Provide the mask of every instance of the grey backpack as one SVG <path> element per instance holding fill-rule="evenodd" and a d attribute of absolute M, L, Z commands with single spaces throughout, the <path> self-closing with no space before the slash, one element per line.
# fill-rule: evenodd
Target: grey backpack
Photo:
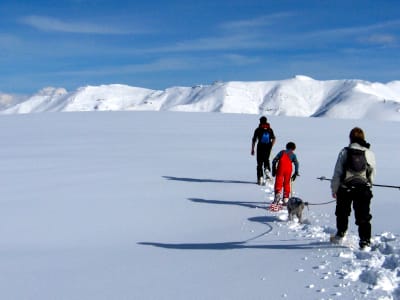
<path fill-rule="evenodd" d="M 358 149 L 354 149 L 346 146 L 346 154 L 347 154 L 344 166 L 344 176 L 343 181 L 345 184 L 358 185 L 364 185 L 370 183 L 370 174 L 371 169 L 367 161 L 365 154 L 365 150 Z"/>

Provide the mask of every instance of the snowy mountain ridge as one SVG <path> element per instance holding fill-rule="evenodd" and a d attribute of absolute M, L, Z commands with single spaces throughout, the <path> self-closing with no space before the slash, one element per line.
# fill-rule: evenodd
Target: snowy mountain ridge
<path fill-rule="evenodd" d="M 191 87 L 172 87 L 165 90 L 155 90 L 118 84 L 80 87 L 75 91 L 69 92 L 63 88 L 47 87 L 37 93 L 24 99 L 14 99 L 11 95 L 0 94 L 0 114 L 34 113 L 39 112 L 104 111 L 165 111 L 210 112 L 260 114 L 280 116 L 315 117 L 322 117 L 356 119 L 370 119 L 400 121 L 400 81 L 393 81 L 385 84 L 354 79 L 350 80 L 335 80 L 319 81 L 303 75 L 299 75 L 289 79 L 273 81 L 241 82 L 237 81 L 225 82 L 216 82 L 210 85 L 199 85 Z"/>

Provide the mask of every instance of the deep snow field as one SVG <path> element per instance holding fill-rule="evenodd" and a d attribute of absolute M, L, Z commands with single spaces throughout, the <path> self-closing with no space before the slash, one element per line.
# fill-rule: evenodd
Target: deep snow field
<path fill-rule="evenodd" d="M 287 212 L 272 213 L 266 210 L 271 198 L 270 188 L 255 185 L 256 163 L 250 151 L 252 133 L 258 124 L 259 116 L 239 114 L 160 112 L 82 112 L 78 113 L 49 113 L 0 116 L 0 250 L 0 299 L 321 299 L 400 299 L 400 217 L 400 190 L 376 187 L 372 204 L 374 247 L 370 253 L 357 250 L 357 229 L 352 215 L 346 246 L 331 245 L 328 240 L 330 234 L 335 232 L 334 203 L 322 204 L 331 201 L 329 183 L 315 178 L 323 175 L 330 178 L 339 150 L 348 144 L 348 133 L 353 126 L 362 126 L 377 158 L 377 184 L 399 185 L 400 122 L 283 117 L 268 117 L 278 138 L 272 156 L 282 149 L 288 141 L 295 141 L 300 165 L 300 176 L 294 184 L 295 194 L 311 204 L 304 212 L 305 223 L 287 222 Z"/>

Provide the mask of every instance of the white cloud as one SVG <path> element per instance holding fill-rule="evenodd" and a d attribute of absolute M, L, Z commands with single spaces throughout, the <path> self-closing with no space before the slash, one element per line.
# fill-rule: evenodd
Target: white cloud
<path fill-rule="evenodd" d="M 117 74 L 119 75 L 124 74 L 145 73 L 171 71 L 181 71 L 197 69 L 214 69 L 218 66 L 240 66 L 254 64 L 260 62 L 260 58 L 257 58 L 234 54 L 224 54 L 224 55 L 200 57 L 196 56 L 161 58 L 150 61 L 145 63 L 127 64 L 119 66 L 106 66 L 74 71 L 65 71 L 59 72 L 55 75 L 84 76 L 100 76 Z"/>
<path fill-rule="evenodd" d="M 400 20 L 392 20 L 389 21 L 378 23 L 362 26 L 357 26 L 337 28 L 330 29 L 324 30 L 320 30 L 312 32 L 306 34 L 306 36 L 322 37 L 335 37 L 354 36 L 367 33 L 371 33 L 371 32 L 384 29 L 388 29 L 394 27 L 396 28 L 400 26 Z"/>
<path fill-rule="evenodd" d="M 21 23 L 28 25 L 39 30 L 53 32 L 66 32 L 70 33 L 93 34 L 125 34 L 140 33 L 144 33 L 146 30 L 139 28 L 135 30 L 127 30 L 113 27 L 106 23 L 104 24 L 97 24 L 85 22 L 73 21 L 65 21 L 50 17 L 42 16 L 27 16 L 20 19 Z"/>
<path fill-rule="evenodd" d="M 370 44 L 387 45 L 394 45 L 397 43 L 397 39 L 396 36 L 389 34 L 374 34 L 367 37 L 360 39 L 361 42 L 370 43 Z"/>
<path fill-rule="evenodd" d="M 267 44 L 262 40 L 261 36 L 256 33 L 250 34 L 234 34 L 224 35 L 212 37 L 207 37 L 198 39 L 183 41 L 179 42 L 174 45 L 160 48 L 156 49 L 156 51 L 166 52 L 195 51 L 224 50 L 241 49 L 245 49 L 264 48 Z"/>
<path fill-rule="evenodd" d="M 242 20 L 226 22 L 220 25 L 221 28 L 228 30 L 247 30 L 253 28 L 258 28 L 267 26 L 282 20 L 282 19 L 286 19 L 295 15 L 295 13 L 291 12 L 281 12 L 283 13 L 278 13 L 274 14 L 261 16 L 254 18 Z"/>
<path fill-rule="evenodd" d="M 279 23 L 286 19 L 294 16 L 295 12 L 282 12 L 274 14 L 259 16 L 254 18 L 231 21 L 222 23 L 216 26 L 216 32 L 214 35 L 202 37 L 194 39 L 184 40 L 162 47 L 144 50 L 145 52 L 152 53 L 203 51 L 245 50 L 246 49 L 273 49 L 286 47 L 287 43 L 285 36 L 280 35 L 279 38 L 266 38 L 269 37 L 276 37 L 275 33 L 272 29 L 268 29 L 268 25 Z"/>
<path fill-rule="evenodd" d="M 238 66 L 254 64 L 259 62 L 262 60 L 258 57 L 251 57 L 243 55 L 233 54 L 227 54 L 223 56 L 228 62 L 234 65 L 240 65 Z"/>
<path fill-rule="evenodd" d="M 335 44 L 339 41 L 353 45 L 354 42 L 361 41 L 361 39 L 368 41 L 364 36 L 369 33 L 370 39 L 369 43 L 383 43 L 394 42 L 394 36 L 379 34 L 379 31 L 397 28 L 400 24 L 400 20 L 394 20 L 361 26 L 356 26 L 326 29 L 310 31 L 295 31 L 285 32 L 285 26 L 279 26 L 279 33 L 272 29 L 268 28 L 269 25 L 279 22 L 281 24 L 283 20 L 296 15 L 292 12 L 285 12 L 276 14 L 263 16 L 251 19 L 228 22 L 223 23 L 219 26 L 222 30 L 217 34 L 212 36 L 189 40 L 179 41 L 174 44 L 149 50 L 146 52 L 170 52 L 203 51 L 240 50 L 249 49 L 292 49 L 300 46 L 305 48 L 314 47 L 313 45 L 322 46 Z"/>
<path fill-rule="evenodd" d="M 8 105 L 12 103 L 14 99 L 12 95 L 8 94 L 0 94 L 0 105 Z"/>
<path fill-rule="evenodd" d="M 88 69 L 84 69 L 75 71 L 66 71 L 58 72 L 57 75 L 90 76 L 99 76 L 115 74 L 121 74 L 144 73 L 164 71 L 179 70 L 191 69 L 194 66 L 192 61 L 190 59 L 180 58 L 161 58 L 146 63 L 130 64 L 123 65 L 119 66 L 112 66 L 96 67 Z"/>

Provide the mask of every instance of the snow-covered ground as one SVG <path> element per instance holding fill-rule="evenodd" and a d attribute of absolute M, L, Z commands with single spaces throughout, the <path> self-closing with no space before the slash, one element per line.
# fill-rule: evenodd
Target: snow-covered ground
<path fill-rule="evenodd" d="M 335 231 L 334 203 L 322 204 L 330 201 L 329 182 L 315 180 L 319 175 L 331 176 L 338 151 L 348 143 L 348 131 L 355 125 L 363 128 L 377 158 L 377 183 L 397 185 L 400 162 L 398 158 L 400 123 L 365 120 L 343 120 L 320 118 L 268 117 L 277 135 L 277 143 L 273 150 L 273 155 L 290 140 L 296 142 L 301 176 L 295 181 L 295 194 L 311 204 L 304 212 L 305 223 L 288 222 L 286 212 L 272 213 L 265 210 L 271 198 L 270 188 L 255 185 L 255 158 L 250 155 L 251 136 L 258 123 L 258 115 L 240 114 L 158 112 L 101 112 L 97 113 L 50 113 L 0 116 L 0 250 L 0 299 L 312 299 L 400 299 L 400 247 L 399 226 L 400 190 L 375 187 L 372 205 L 374 242 L 377 246 L 372 252 L 361 252 L 354 247 L 357 243 L 357 230 L 352 216 L 347 243 L 349 247 L 334 246 L 328 243 L 328 236 Z"/>
<path fill-rule="evenodd" d="M 299 75 L 289 79 L 274 81 L 242 82 L 216 82 L 211 85 L 199 85 L 191 87 L 173 87 L 160 91 L 117 84 L 81 87 L 75 91 L 69 92 L 62 88 L 45 88 L 32 96 L 21 97 L 0 93 L 0 114 L 29 113 L 34 112 L 85 111 L 165 111 L 210 112 L 260 114 L 277 116 L 322 117 L 354 119 L 366 118 L 371 119 L 400 121 L 400 81 L 393 81 L 385 84 L 360 80 L 335 80 L 319 81 L 306 76 Z"/>

